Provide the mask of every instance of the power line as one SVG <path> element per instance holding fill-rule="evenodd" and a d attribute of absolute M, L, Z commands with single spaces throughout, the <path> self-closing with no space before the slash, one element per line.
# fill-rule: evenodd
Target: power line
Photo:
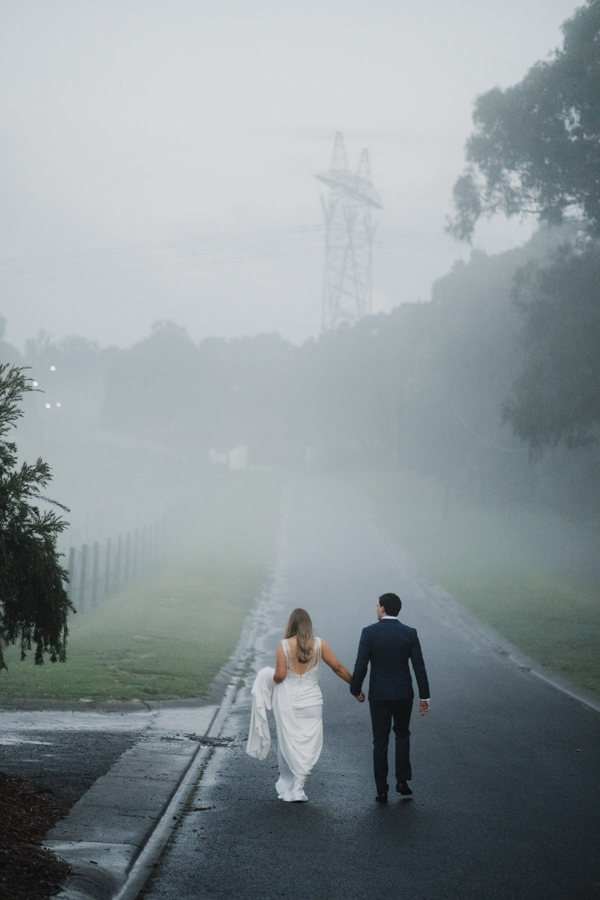
<path fill-rule="evenodd" d="M 174 241 L 117 248 L 107 248 L 89 251 L 75 251 L 50 255 L 6 258 L 0 261 L 0 281 L 5 282 L 18 282 L 26 280 L 53 280 L 59 278 L 84 277 L 108 274 L 140 267 L 181 267 L 212 264 L 250 257 L 261 258 L 279 258 L 318 251 L 321 246 L 323 227 L 318 225 L 256 231 L 230 235 L 216 235 L 188 241 Z"/>
<path fill-rule="evenodd" d="M 136 269 L 187 268 L 219 265 L 244 259 L 275 260 L 301 256 L 316 255 L 322 248 L 324 225 L 315 224 L 229 234 L 208 235 L 196 239 L 171 241 L 48 254 L 42 254 L 0 259 L 0 283 L 13 284 L 109 276 L 118 273 Z M 403 251 L 420 250 L 426 253 L 448 253 L 443 234 L 435 232 L 415 232 L 392 228 L 383 228 L 380 233 L 381 239 L 374 243 L 383 250 Z M 356 234 L 351 249 L 357 254 Z M 497 238 L 496 243 L 514 243 Z"/>

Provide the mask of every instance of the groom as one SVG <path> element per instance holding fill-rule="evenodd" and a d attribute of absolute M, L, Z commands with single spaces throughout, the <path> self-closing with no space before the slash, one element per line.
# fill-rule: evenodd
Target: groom
<path fill-rule="evenodd" d="M 397 618 L 402 605 L 399 597 L 392 593 L 385 593 L 379 599 L 377 607 L 378 622 L 363 629 L 350 688 L 351 692 L 360 703 L 365 701 L 362 685 L 370 662 L 371 668 L 369 691 L 369 701 L 372 724 L 374 770 L 377 792 L 376 800 L 381 803 L 387 803 L 388 745 L 392 719 L 396 740 L 395 766 L 397 783 L 396 791 L 405 796 L 413 794 L 407 782 L 412 778 L 409 754 L 409 727 L 414 695 L 408 662 L 410 658 L 419 689 L 421 715 L 426 714 L 430 708 L 428 679 L 416 630 L 401 623 Z"/>

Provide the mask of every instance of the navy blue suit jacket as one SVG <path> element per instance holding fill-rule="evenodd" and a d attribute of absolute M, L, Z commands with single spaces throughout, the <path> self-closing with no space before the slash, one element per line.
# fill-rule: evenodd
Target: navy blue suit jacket
<path fill-rule="evenodd" d="M 368 700 L 389 700 L 412 699 L 414 695 L 411 675 L 408 663 L 410 658 L 417 682 L 420 699 L 430 699 L 428 680 L 418 637 L 415 629 L 405 625 L 395 618 L 383 618 L 376 623 L 364 628 L 362 632 L 357 657 L 350 687 L 351 692 L 355 697 L 360 694 L 369 663 L 371 668 Z"/>

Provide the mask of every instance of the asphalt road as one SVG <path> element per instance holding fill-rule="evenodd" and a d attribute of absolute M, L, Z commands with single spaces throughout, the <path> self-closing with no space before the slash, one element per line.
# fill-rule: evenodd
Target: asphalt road
<path fill-rule="evenodd" d="M 412 713 L 413 798 L 405 800 L 393 793 L 387 807 L 375 804 L 368 706 L 352 699 L 346 686 L 327 669 L 322 676 L 325 738 L 323 754 L 306 787 L 309 803 L 288 805 L 277 800 L 274 787 L 277 775 L 275 747 L 262 764 L 244 753 L 249 717 L 248 701 L 236 702 L 226 728 L 235 741 L 213 754 L 190 809 L 173 836 L 144 895 L 147 900 L 215 898 L 254 900 L 328 898 L 383 900 L 509 900 L 592 900 L 600 895 L 600 715 L 518 667 L 455 605 L 414 576 L 376 531 L 365 503 L 341 482 L 306 479 L 291 489 L 274 588 L 278 604 L 262 664 L 271 663 L 289 611 L 296 605 L 310 610 L 317 634 L 325 638 L 342 661 L 352 669 L 361 628 L 375 620 L 376 597 L 385 590 L 399 592 L 404 604 L 400 618 L 419 630 L 432 693 L 432 710 L 424 719 Z"/>
<path fill-rule="evenodd" d="M 148 726 L 149 714 L 103 714 L 90 712 L 6 710 L 0 708 L 0 770 L 6 774 L 23 778 L 53 792 L 56 803 L 70 809 L 99 777 L 103 776 L 125 751 L 138 741 L 142 730 Z"/>

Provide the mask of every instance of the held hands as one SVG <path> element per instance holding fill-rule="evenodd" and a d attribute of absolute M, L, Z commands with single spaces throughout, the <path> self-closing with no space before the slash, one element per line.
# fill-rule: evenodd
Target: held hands
<path fill-rule="evenodd" d="M 419 707 L 421 715 L 427 714 L 430 710 L 430 700 L 421 700 L 419 703 Z M 364 692 L 361 691 L 359 695 L 356 696 L 356 700 L 361 703 L 365 702 L 366 698 Z"/>
<path fill-rule="evenodd" d="M 430 700 L 421 700 L 419 703 L 419 708 L 421 715 L 427 714 L 430 710 Z M 359 695 L 356 695 L 356 700 L 361 703 L 365 702 L 366 698 L 364 692 L 361 691 Z"/>

